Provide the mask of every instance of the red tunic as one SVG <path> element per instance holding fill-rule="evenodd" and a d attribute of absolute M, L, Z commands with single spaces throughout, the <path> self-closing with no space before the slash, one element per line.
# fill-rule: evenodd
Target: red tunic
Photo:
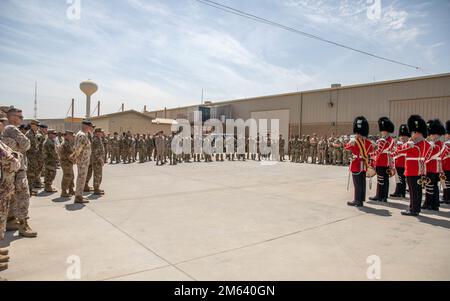
<path fill-rule="evenodd" d="M 444 172 L 446 171 L 450 171 L 450 141 L 447 141 L 444 145 L 444 151 L 443 151 L 441 156 L 442 168 Z"/>
<path fill-rule="evenodd" d="M 355 142 L 350 142 L 345 145 L 345 149 L 350 151 L 352 152 L 353 158 L 350 165 L 350 171 L 353 173 L 359 173 L 362 171 L 367 171 L 367 169 L 364 163 L 364 160 L 361 155 L 360 150 L 358 146 Z M 366 138 L 362 138 L 367 154 L 370 154 L 373 150 L 373 146 L 372 142 L 368 139 Z"/>
<path fill-rule="evenodd" d="M 395 156 L 393 158 L 395 161 L 395 167 L 398 168 L 404 168 L 405 166 L 406 158 L 406 154 L 404 153 L 402 153 Z M 395 151 L 403 146 L 405 144 L 401 141 L 398 141 L 394 151 Z"/>
<path fill-rule="evenodd" d="M 406 154 L 405 176 L 417 176 L 426 175 L 426 161 L 430 158 L 431 154 L 431 147 L 430 143 L 423 139 L 415 143 L 411 141 L 404 144 L 393 153 L 394 157 L 400 154 Z"/>
<path fill-rule="evenodd" d="M 395 141 L 392 137 L 388 136 L 389 137 L 378 139 L 377 144 L 377 148 L 375 152 L 371 153 L 371 156 L 374 157 L 376 167 L 389 167 L 390 165 L 390 159 L 391 153 L 393 149 Z"/>
<path fill-rule="evenodd" d="M 427 161 L 427 172 L 432 173 L 439 173 L 441 168 L 441 158 L 442 152 L 444 149 L 443 144 L 440 140 L 435 142 L 430 142 L 431 148 L 432 146 L 431 154 L 430 158 Z"/>

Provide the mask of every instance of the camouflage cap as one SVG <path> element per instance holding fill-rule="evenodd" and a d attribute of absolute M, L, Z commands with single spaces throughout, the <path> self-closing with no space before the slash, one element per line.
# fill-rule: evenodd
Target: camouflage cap
<path fill-rule="evenodd" d="M 37 125 L 39 126 L 40 124 L 41 123 L 37 120 L 33 119 L 33 120 L 30 121 L 30 125 L 34 125 L 32 124 Z"/>
<path fill-rule="evenodd" d="M 49 129 L 48 132 L 48 134 L 55 134 L 56 136 L 57 133 L 55 129 Z"/>
<path fill-rule="evenodd" d="M 48 125 L 44 124 L 39 124 L 39 127 L 44 129 L 48 129 Z"/>
<path fill-rule="evenodd" d="M 95 130 L 96 134 L 98 132 L 103 132 L 102 128 L 96 128 Z"/>
<path fill-rule="evenodd" d="M 74 135 L 74 132 L 69 130 L 66 130 L 64 133 L 64 135 Z"/>

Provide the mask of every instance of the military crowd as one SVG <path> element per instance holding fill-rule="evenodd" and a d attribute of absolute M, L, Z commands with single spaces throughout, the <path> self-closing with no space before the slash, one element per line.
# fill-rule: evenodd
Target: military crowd
<path fill-rule="evenodd" d="M 96 195 L 103 195 L 104 191 L 100 189 L 102 178 L 102 171 L 106 154 L 103 142 L 105 138 L 102 129 L 96 128 L 88 119 L 82 122 L 81 129 L 76 135 L 70 131 L 59 133 L 36 120 L 32 120 L 28 125 L 23 124 L 23 115 L 22 110 L 12 107 L 0 107 L 0 165 L 1 176 L 0 199 L 0 241 L 3 240 L 6 231 L 17 231 L 20 236 L 30 238 L 37 237 L 37 233 L 28 225 L 30 197 L 39 195 L 41 189 L 43 194 L 52 194 L 58 192 L 53 186 L 58 168 L 62 170 L 61 191 L 61 198 L 67 198 L 75 196 L 75 203 L 85 203 L 89 202 L 83 196 L 83 192 L 92 192 Z M 0 271 L 8 269 L 9 250 L 0 248 Z M 77 172 L 76 186 L 73 167 L 77 164 Z M 88 185 L 93 177 L 93 189 Z"/>
<path fill-rule="evenodd" d="M 237 149 L 238 137 L 223 136 L 223 153 L 217 154 L 210 154 L 202 150 L 196 152 L 194 145 L 198 142 L 193 136 L 184 138 L 184 142 L 191 146 L 188 151 L 175 154 L 172 150 L 172 141 L 175 134 L 165 135 L 162 131 L 154 135 L 146 134 L 134 134 L 127 132 L 120 135 L 116 132 L 112 135 L 108 134 L 102 138 L 105 149 L 105 162 L 109 160 L 110 165 L 122 163 L 127 164 L 137 162 L 141 163 L 155 161 L 157 165 L 185 163 L 202 161 L 211 162 L 214 157 L 216 161 L 250 160 L 260 161 L 265 160 L 273 160 L 286 161 L 286 155 L 291 162 L 348 166 L 351 159 L 351 151 L 345 150 L 344 145 L 350 141 L 350 136 L 328 137 L 324 136 L 320 138 L 315 134 L 311 136 L 305 134 L 302 138 L 292 135 L 288 142 L 287 153 L 285 149 L 286 141 L 281 135 L 275 140 L 268 135 L 262 139 L 267 147 L 278 145 L 278 151 L 274 149 L 264 153 L 258 135 L 255 142 L 256 147 L 253 153 L 249 146 L 251 138 L 245 137 L 245 154 L 239 153 Z M 205 139 L 211 139 L 213 147 L 218 136 L 200 138 L 202 144 Z M 230 139 L 235 149 L 227 152 L 226 145 Z"/>

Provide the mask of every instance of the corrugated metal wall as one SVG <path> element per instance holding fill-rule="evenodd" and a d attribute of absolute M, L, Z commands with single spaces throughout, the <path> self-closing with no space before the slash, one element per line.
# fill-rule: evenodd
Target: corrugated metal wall
<path fill-rule="evenodd" d="M 390 102 L 390 116 L 393 121 L 397 126 L 403 123 L 406 123 L 410 115 L 415 114 L 419 114 L 426 120 L 438 118 L 445 123 L 445 121 L 450 119 L 450 96 L 446 97 L 430 98 L 415 99 L 409 100 L 396 100 Z"/>

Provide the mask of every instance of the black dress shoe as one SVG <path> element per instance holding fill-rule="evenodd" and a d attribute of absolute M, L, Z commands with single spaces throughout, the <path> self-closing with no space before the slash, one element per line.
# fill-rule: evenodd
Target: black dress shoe
<path fill-rule="evenodd" d="M 377 197 L 369 197 L 369 200 L 374 201 L 379 201 L 379 198 Z"/>
<path fill-rule="evenodd" d="M 348 207 L 349 206 L 356 207 L 362 207 L 363 205 L 364 204 L 357 202 L 353 201 L 351 202 L 347 202 Z"/>
<path fill-rule="evenodd" d="M 411 211 L 409 210 L 405 211 L 403 211 L 400 213 L 404 216 L 417 216 L 420 214 Z"/>
<path fill-rule="evenodd" d="M 396 194 L 391 194 L 388 196 L 395 198 L 397 198 L 401 196 L 397 194 Z"/>

